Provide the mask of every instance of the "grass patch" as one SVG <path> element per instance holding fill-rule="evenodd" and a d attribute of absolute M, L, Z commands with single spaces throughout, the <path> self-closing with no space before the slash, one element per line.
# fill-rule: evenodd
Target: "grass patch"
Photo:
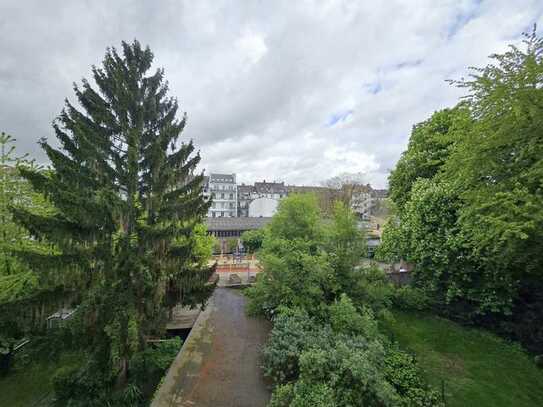
<path fill-rule="evenodd" d="M 510 407 L 524 407 L 543 406 L 543 370 L 538 369 L 531 358 L 518 345 L 506 341 L 490 333 L 477 329 L 467 328 L 446 319 L 422 313 L 394 311 L 395 321 L 387 323 L 386 328 L 405 349 L 415 354 L 430 383 L 440 390 L 443 379 L 445 383 L 445 395 L 447 406 Z"/>
<path fill-rule="evenodd" d="M 62 367 L 77 366 L 81 364 L 81 353 L 65 353 L 60 356 L 58 360 L 52 361 L 42 360 L 25 364 L 15 365 L 12 371 L 7 375 L 0 378 L 0 390 L 1 406 L 19 407 L 38 406 L 48 398 L 52 396 L 52 380 L 56 371 Z"/>

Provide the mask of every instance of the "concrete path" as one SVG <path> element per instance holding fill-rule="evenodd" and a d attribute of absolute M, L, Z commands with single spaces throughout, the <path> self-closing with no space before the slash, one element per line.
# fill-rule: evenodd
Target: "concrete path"
<path fill-rule="evenodd" d="M 151 405 L 153 407 L 187 406 L 210 407 L 254 407 L 265 406 L 269 400 L 270 392 L 263 379 L 260 367 L 260 350 L 267 338 L 271 325 L 265 320 L 247 317 L 245 313 L 246 300 L 240 290 L 227 288 L 217 288 L 205 310 L 199 316 L 190 334 L 167 374 Z"/>

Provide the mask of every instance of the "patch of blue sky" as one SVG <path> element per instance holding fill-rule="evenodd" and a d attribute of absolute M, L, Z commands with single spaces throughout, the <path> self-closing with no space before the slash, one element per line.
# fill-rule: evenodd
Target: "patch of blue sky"
<path fill-rule="evenodd" d="M 371 82 L 373 83 L 368 83 L 363 85 L 366 90 L 372 94 L 376 94 L 382 91 L 382 86 L 380 82 Z"/>
<path fill-rule="evenodd" d="M 353 110 L 349 110 L 345 111 L 332 114 L 328 119 L 326 123 L 326 127 L 331 127 L 339 123 L 343 123 L 344 122 L 353 114 Z"/>
<path fill-rule="evenodd" d="M 393 66 L 393 69 L 401 69 L 406 68 L 415 67 L 421 64 L 424 61 L 421 59 L 416 59 L 418 60 L 409 61 L 405 61 L 397 64 Z"/>
<path fill-rule="evenodd" d="M 471 20 L 476 17 L 479 10 L 479 7 L 483 0 L 471 0 L 457 13 L 452 23 L 447 29 L 447 39 L 451 39 L 453 37 Z"/>

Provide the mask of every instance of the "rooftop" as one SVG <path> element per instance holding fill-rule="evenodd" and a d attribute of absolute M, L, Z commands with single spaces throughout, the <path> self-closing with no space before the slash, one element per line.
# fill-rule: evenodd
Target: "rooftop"
<path fill-rule="evenodd" d="M 281 193 L 285 192 L 286 194 L 286 188 L 284 184 L 284 182 L 266 182 L 265 180 L 262 182 L 255 182 L 254 185 L 256 192 L 261 193 L 277 193 L 277 192 Z"/>
<path fill-rule="evenodd" d="M 234 183 L 236 182 L 236 178 L 235 174 L 228 174 L 210 173 L 209 178 L 210 182 L 221 182 Z"/>
<path fill-rule="evenodd" d="M 211 217 L 207 217 L 205 221 L 208 231 L 229 230 L 251 230 L 260 229 L 272 220 L 270 217 L 217 217 L 215 218 Z"/>

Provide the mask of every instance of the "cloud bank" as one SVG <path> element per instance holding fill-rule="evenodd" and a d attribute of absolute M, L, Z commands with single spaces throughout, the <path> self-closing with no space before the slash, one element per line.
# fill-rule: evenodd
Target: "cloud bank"
<path fill-rule="evenodd" d="M 433 111 L 454 105 L 462 93 L 444 80 L 468 75 L 467 67 L 485 65 L 489 54 L 503 51 L 509 43 L 518 43 L 521 32 L 530 30 L 533 23 L 543 28 L 543 4 L 540 0 L 434 1 L 272 1 L 158 1 L 154 2 L 110 1 L 27 1 L 3 0 L 0 6 L 0 128 L 18 138 L 18 151 L 29 153 L 45 164 L 46 158 L 35 142 L 41 137 L 54 138 L 50 123 L 62 109 L 64 97 L 73 98 L 72 83 L 90 75 L 91 64 L 100 64 L 107 46 L 119 46 L 121 41 L 136 38 L 153 49 L 156 64 L 165 68 L 171 91 L 189 117 L 185 137 L 193 139 L 202 156 L 202 168 L 214 172 L 236 172 L 240 181 L 283 180 L 290 184 L 316 184 L 337 174 L 363 172 L 376 187 L 385 187 L 388 173 L 406 146 L 412 125 L 427 118 Z"/>

